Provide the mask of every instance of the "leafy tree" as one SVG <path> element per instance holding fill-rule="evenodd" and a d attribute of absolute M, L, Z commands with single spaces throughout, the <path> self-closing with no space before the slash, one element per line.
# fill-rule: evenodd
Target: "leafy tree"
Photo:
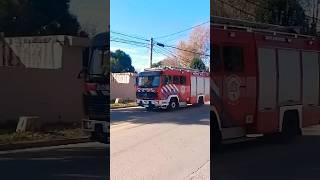
<path fill-rule="evenodd" d="M 77 18 L 69 13 L 69 8 L 70 0 L 4 0 L 0 0 L 0 32 L 4 32 L 6 36 L 15 36 L 38 35 L 51 35 L 60 34 L 73 35 L 77 35 L 80 28 Z"/>
<path fill-rule="evenodd" d="M 317 25 L 311 23 L 311 19 L 305 14 L 308 13 L 313 12 L 314 1 L 296 0 L 222 0 L 213 0 L 211 8 L 211 14 L 216 16 L 220 16 L 259 22 L 263 23 L 274 24 L 299 28 L 300 32 L 306 34 L 315 31 L 315 26 Z M 293 30 L 291 29 L 287 29 L 288 31 Z"/>
<path fill-rule="evenodd" d="M 191 63 L 190 66 L 190 68 L 201 70 L 207 70 L 207 69 L 203 61 L 199 58 L 194 58 Z"/>
<path fill-rule="evenodd" d="M 162 61 L 160 61 L 156 63 L 153 63 L 151 67 L 153 68 L 157 67 L 161 67 L 162 65 Z"/>
<path fill-rule="evenodd" d="M 300 4 L 299 0 L 267 0 L 261 2 L 256 11 L 257 17 L 256 15 L 256 20 L 260 22 L 263 22 L 272 24 L 276 24 L 284 26 L 293 26 L 308 27 L 308 20 L 305 13 L 305 9 Z M 305 33 L 308 29 L 304 29 Z"/>
<path fill-rule="evenodd" d="M 112 73 L 130 72 L 135 72 L 135 68 L 132 65 L 132 61 L 130 56 L 123 51 L 119 50 L 114 51 L 116 52 L 111 52 L 110 62 L 111 70 Z"/>
<path fill-rule="evenodd" d="M 192 62 L 194 58 L 200 58 L 207 62 L 209 61 L 209 57 L 204 55 L 205 54 L 209 54 L 210 48 L 210 32 L 209 28 L 200 26 L 200 27 L 195 28 L 190 34 L 188 39 L 184 41 L 180 41 L 178 44 L 179 49 L 188 50 L 186 51 L 176 50 L 176 54 L 177 54 L 176 58 L 179 58 L 179 64 L 183 67 L 189 67 Z"/>

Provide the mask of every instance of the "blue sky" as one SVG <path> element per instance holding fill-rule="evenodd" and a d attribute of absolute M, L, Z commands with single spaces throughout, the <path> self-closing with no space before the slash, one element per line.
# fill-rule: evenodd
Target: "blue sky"
<path fill-rule="evenodd" d="M 209 21 L 210 17 L 210 0 L 111 0 L 110 5 L 111 9 L 110 14 L 110 27 L 111 31 L 123 33 L 149 39 L 152 37 L 157 37 L 169 34 Z M 111 41 L 111 50 L 121 49 L 131 56 L 133 62 L 133 66 L 139 71 L 140 71 L 149 66 L 149 52 L 148 48 L 125 44 Z M 168 37 L 169 38 L 155 39 L 159 42 L 175 45 L 178 41 L 187 37 L 190 31 L 188 31 L 183 33 Z M 159 61 L 165 58 L 165 55 L 154 53 L 153 63 Z M 126 37 L 111 33 L 111 38 L 118 38 L 129 39 L 135 41 L 143 42 L 143 41 Z"/>

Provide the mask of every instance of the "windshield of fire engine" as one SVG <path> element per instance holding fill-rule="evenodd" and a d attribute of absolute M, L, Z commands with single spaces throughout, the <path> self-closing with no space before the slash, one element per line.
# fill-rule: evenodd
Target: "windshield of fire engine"
<path fill-rule="evenodd" d="M 138 79 L 138 86 L 141 87 L 147 88 L 158 87 L 160 84 L 160 76 L 139 76 Z"/>
<path fill-rule="evenodd" d="M 107 51 L 99 49 L 96 49 L 92 51 L 90 63 L 90 74 L 93 75 L 106 75 L 108 68 L 108 63 Z"/>

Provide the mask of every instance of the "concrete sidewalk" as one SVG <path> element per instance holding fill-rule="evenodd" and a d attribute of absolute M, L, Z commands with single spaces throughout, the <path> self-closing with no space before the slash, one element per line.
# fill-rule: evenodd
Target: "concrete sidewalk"
<path fill-rule="evenodd" d="M 320 124 L 318 125 L 311 126 L 303 128 L 302 129 L 302 134 L 306 136 L 320 136 Z"/>

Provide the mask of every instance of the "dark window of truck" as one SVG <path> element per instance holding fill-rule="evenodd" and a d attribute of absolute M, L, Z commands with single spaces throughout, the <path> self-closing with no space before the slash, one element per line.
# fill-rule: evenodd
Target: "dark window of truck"
<path fill-rule="evenodd" d="M 164 78 L 164 84 L 171 84 L 172 82 L 172 76 L 165 75 Z"/>
<path fill-rule="evenodd" d="M 238 46 L 224 46 L 223 49 L 224 65 L 224 69 L 229 72 L 242 72 L 244 69 L 244 57 L 243 48 Z"/>
<path fill-rule="evenodd" d="M 176 84 L 180 84 L 180 76 L 173 76 L 173 83 Z"/>
<path fill-rule="evenodd" d="M 181 76 L 180 79 L 180 84 L 182 85 L 186 85 L 186 77 L 185 76 Z"/>
<path fill-rule="evenodd" d="M 211 70 L 212 68 L 214 72 L 217 72 L 221 70 L 221 63 L 220 48 L 219 46 L 214 44 L 214 45 L 210 47 L 214 48 L 210 51 L 213 53 L 213 58 Z"/>

